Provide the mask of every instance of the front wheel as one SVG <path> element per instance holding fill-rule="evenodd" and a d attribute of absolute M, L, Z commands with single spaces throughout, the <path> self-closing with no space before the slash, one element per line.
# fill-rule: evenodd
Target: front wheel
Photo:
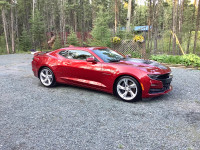
<path fill-rule="evenodd" d="M 47 87 L 52 87 L 56 84 L 55 77 L 51 69 L 47 67 L 44 67 L 40 72 L 39 77 L 42 84 Z"/>
<path fill-rule="evenodd" d="M 114 91 L 118 97 L 120 97 L 123 101 L 130 102 L 136 101 L 141 99 L 141 95 L 142 93 L 140 85 L 137 80 L 132 77 L 128 76 L 123 76 L 119 78 L 116 83 L 114 89 Z"/>

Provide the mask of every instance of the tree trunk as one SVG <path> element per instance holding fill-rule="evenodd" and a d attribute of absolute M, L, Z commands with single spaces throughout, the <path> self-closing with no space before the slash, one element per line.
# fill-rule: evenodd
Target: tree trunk
<path fill-rule="evenodd" d="M 117 33 L 117 29 L 118 19 L 119 10 L 118 9 L 118 0 L 115 0 L 115 35 Z"/>
<path fill-rule="evenodd" d="M 150 0 L 149 5 L 149 12 L 148 25 L 149 29 L 148 30 L 148 44 L 147 47 L 149 51 L 150 48 L 150 37 L 151 27 L 151 23 L 152 9 L 152 0 Z"/>
<path fill-rule="evenodd" d="M 190 29 L 188 40 L 186 53 L 187 53 L 188 55 L 189 51 L 191 40 L 192 31 Z"/>
<path fill-rule="evenodd" d="M 10 52 L 8 43 L 8 39 L 7 30 L 6 25 L 7 27 L 6 22 L 5 10 L 6 9 L 2 8 L 2 17 L 4 32 L 6 42 L 7 54 L 11 53 Z"/>
<path fill-rule="evenodd" d="M 33 8 L 32 13 L 33 15 L 33 19 L 34 21 L 35 9 L 36 0 L 33 0 Z"/>
<path fill-rule="evenodd" d="M 15 53 L 15 45 L 14 32 L 14 17 L 13 12 L 13 8 L 11 5 L 11 34 L 12 48 L 12 53 Z"/>
<path fill-rule="evenodd" d="M 129 0 L 128 5 L 128 9 L 127 18 L 126 31 L 129 32 L 131 31 L 130 27 L 131 15 L 132 1 L 133 0 Z"/>
<path fill-rule="evenodd" d="M 173 53 L 174 54 L 175 54 L 176 46 L 176 36 L 175 38 L 177 23 L 177 9 L 178 1 L 177 0 L 173 0 L 173 25 L 172 30 L 174 34 L 173 35 L 173 51 L 172 49 Z"/>
<path fill-rule="evenodd" d="M 179 25 L 179 41 L 181 45 L 182 43 L 182 29 L 184 14 L 184 0 L 182 0 L 180 12 Z"/>
<path fill-rule="evenodd" d="M 189 34 L 188 40 L 186 53 L 189 53 L 190 52 L 189 48 L 190 49 L 191 38 L 192 34 L 192 29 L 190 29 Z M 193 11 L 192 20 L 190 21 L 194 21 L 195 17 L 196 5 L 196 0 L 194 2 L 194 6 Z"/>
<path fill-rule="evenodd" d="M 155 26 L 155 12 L 154 11 L 156 7 L 155 8 L 156 2 L 155 1 L 157 0 L 153 0 L 152 13 L 152 23 L 151 21 L 152 25 L 152 29 L 151 32 L 152 30 L 151 35 L 151 37 L 150 50 L 151 53 L 153 46 L 153 37 L 155 29 L 154 30 Z M 153 52 L 154 54 L 154 49 Z"/>
<path fill-rule="evenodd" d="M 196 23 L 196 28 L 195 33 L 194 46 L 193 52 L 195 55 L 196 51 L 197 43 L 197 39 L 199 28 L 200 12 L 200 0 L 198 4 L 198 9 Z"/>
<path fill-rule="evenodd" d="M 74 10 L 74 31 L 76 34 L 77 30 L 77 13 L 75 8 Z M 74 4 L 76 4 L 76 0 L 74 0 Z"/>

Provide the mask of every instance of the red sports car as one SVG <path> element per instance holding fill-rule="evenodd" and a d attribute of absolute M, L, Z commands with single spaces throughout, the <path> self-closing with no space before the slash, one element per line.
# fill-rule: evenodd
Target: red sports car
<path fill-rule="evenodd" d="M 135 101 L 144 98 L 162 95 L 171 91 L 172 89 L 171 85 L 172 77 L 170 68 L 162 65 L 154 61 L 139 59 L 135 59 L 126 57 L 106 47 L 75 47 L 71 46 L 71 47 L 59 49 L 51 52 L 41 52 L 35 54 L 32 63 L 32 69 L 35 76 L 39 78 L 42 84 L 47 87 L 51 87 L 58 83 L 68 84 L 73 85 L 99 90 L 117 95 L 120 98 L 125 101 Z"/>

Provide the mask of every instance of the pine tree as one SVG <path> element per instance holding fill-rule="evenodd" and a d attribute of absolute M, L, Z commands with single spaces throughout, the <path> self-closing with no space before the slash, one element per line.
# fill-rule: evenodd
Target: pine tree
<path fill-rule="evenodd" d="M 106 9 L 105 11 L 101 5 L 98 14 L 97 12 L 97 17 L 94 23 L 94 27 L 91 33 L 91 34 L 93 38 L 90 42 L 90 45 L 93 46 L 107 46 L 109 47 L 111 43 L 111 34 L 108 24 L 109 16 L 106 11 Z"/>
<path fill-rule="evenodd" d="M 22 33 L 22 34 L 19 41 L 20 43 L 19 42 L 20 48 L 20 50 L 27 51 L 31 49 L 31 38 L 26 29 L 24 27 Z"/>
<path fill-rule="evenodd" d="M 71 29 L 70 34 L 67 39 L 67 43 L 70 45 L 79 46 L 80 45 L 78 40 L 77 36 L 73 30 L 72 31 Z"/>
<path fill-rule="evenodd" d="M 53 50 L 55 50 L 61 48 L 62 48 L 61 40 L 60 37 L 57 36 L 55 41 L 53 47 L 52 46 Z"/>
<path fill-rule="evenodd" d="M 40 13 L 39 10 L 36 9 L 35 12 L 34 16 L 33 14 L 30 21 L 31 25 L 31 29 L 33 44 L 34 48 L 38 48 L 42 49 L 42 43 L 45 37 L 45 28 L 43 18 Z"/>

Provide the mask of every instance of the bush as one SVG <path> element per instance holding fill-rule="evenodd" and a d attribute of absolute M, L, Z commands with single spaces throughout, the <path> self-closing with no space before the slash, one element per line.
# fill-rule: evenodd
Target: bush
<path fill-rule="evenodd" d="M 191 65 L 195 67 L 200 67 L 200 57 L 194 54 L 189 54 L 182 56 L 183 60 L 182 61 L 183 64 L 187 66 Z"/>
<path fill-rule="evenodd" d="M 182 64 L 186 66 L 190 66 L 191 65 L 195 67 L 200 67 L 200 57 L 194 54 L 189 54 L 185 55 L 180 55 L 182 56 L 177 55 L 173 56 L 175 55 L 153 55 L 152 54 L 151 59 L 156 61 L 165 63 L 178 64 Z"/>

